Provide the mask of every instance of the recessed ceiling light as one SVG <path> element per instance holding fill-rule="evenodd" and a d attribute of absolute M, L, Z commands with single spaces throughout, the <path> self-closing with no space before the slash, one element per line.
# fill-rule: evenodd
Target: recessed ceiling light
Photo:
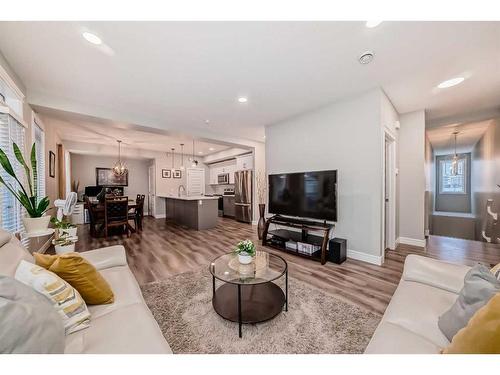
<path fill-rule="evenodd" d="M 459 84 L 463 82 L 466 79 L 463 77 L 457 77 L 441 82 L 438 86 L 438 88 L 448 88 Z"/>
<path fill-rule="evenodd" d="M 364 65 L 370 63 L 374 58 L 374 53 L 370 51 L 365 51 L 359 58 L 359 62 Z"/>
<path fill-rule="evenodd" d="M 367 28 L 374 28 L 381 24 L 384 21 L 378 21 L 372 20 L 370 21 L 366 21 L 366 24 L 365 24 Z"/>
<path fill-rule="evenodd" d="M 207 125 L 211 124 L 210 123 L 210 122 L 207 118 L 205 121 L 206 126 Z"/>
<path fill-rule="evenodd" d="M 96 35 L 92 33 L 88 32 L 83 32 L 82 35 L 88 42 L 95 45 L 99 45 L 102 44 L 102 40 Z"/>
<path fill-rule="evenodd" d="M 203 154 L 203 152 L 201 151 L 199 151 L 198 154 Z"/>
<path fill-rule="evenodd" d="M 212 146 L 211 148 L 210 146 L 209 151 L 214 151 L 215 150 Z"/>
<path fill-rule="evenodd" d="M 248 102 L 248 98 L 246 97 L 239 97 L 238 100 L 239 103 L 244 103 Z"/>

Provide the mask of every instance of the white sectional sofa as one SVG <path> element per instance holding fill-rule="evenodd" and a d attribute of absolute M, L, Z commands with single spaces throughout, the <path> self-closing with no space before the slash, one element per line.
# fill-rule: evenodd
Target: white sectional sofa
<path fill-rule="evenodd" d="M 441 349 L 449 345 L 449 342 L 438 327 L 438 318 L 453 305 L 464 283 L 464 277 L 470 267 L 448 263 L 425 257 L 410 254 L 406 259 L 401 280 L 382 319 L 365 351 L 365 354 L 423 354 L 440 353 Z"/>
<path fill-rule="evenodd" d="M 128 266 L 124 246 L 114 246 L 80 253 L 95 266 L 110 285 L 114 293 L 115 303 L 104 305 L 88 305 L 91 316 L 91 327 L 66 336 L 65 353 L 126 354 L 168 354 L 172 352 L 161 332 L 159 327 L 145 303 L 138 284 L 136 280 Z M 22 260 L 34 262 L 32 255 L 22 247 L 18 240 L 5 231 L 0 230 L 0 274 L 13 277 L 18 264 Z"/>

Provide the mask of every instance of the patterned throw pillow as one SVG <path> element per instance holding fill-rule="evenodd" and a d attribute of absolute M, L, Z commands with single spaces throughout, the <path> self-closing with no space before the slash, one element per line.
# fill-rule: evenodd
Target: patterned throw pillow
<path fill-rule="evenodd" d="M 41 267 L 23 260 L 18 265 L 15 275 L 15 279 L 31 287 L 48 298 L 52 303 L 54 307 L 61 317 L 64 325 L 66 335 L 70 334 L 89 327 L 90 323 L 90 314 L 84 301 L 76 289 L 55 274 Z"/>
<path fill-rule="evenodd" d="M 500 263 L 499 263 L 490 270 L 495 276 L 499 281 L 500 279 Z"/>

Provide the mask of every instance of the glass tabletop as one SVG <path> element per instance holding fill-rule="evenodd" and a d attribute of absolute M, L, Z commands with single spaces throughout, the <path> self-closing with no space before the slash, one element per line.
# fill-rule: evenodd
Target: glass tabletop
<path fill-rule="evenodd" d="M 210 266 L 210 271 L 215 278 L 228 283 L 237 284 L 260 284 L 269 282 L 277 279 L 283 275 L 287 269 L 287 263 L 282 257 L 263 251 L 257 251 L 255 256 L 250 264 L 241 264 L 238 259 L 238 255 L 233 253 L 224 254 L 213 260 Z"/>

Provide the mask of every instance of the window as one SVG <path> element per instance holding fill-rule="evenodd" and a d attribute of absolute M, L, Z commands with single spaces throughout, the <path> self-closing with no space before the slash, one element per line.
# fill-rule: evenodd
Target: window
<path fill-rule="evenodd" d="M 15 157 L 12 144 L 14 142 L 18 145 L 21 150 L 24 150 L 25 128 L 11 116 L 5 113 L 0 113 L 0 148 L 5 152 L 12 164 L 14 171 L 17 176 L 24 176 L 24 172 L 22 167 Z M 0 224 L 2 228 L 12 233 L 21 232 L 23 228 L 22 218 L 24 214 L 24 210 L 20 203 L 16 200 L 3 184 L 0 187 Z M 19 189 L 18 183 L 0 167 L 0 174 L 3 179 L 17 190 Z"/>
<path fill-rule="evenodd" d="M 46 190 L 45 185 L 45 133 L 36 122 L 36 119 L 33 124 L 33 141 L 35 145 L 37 164 L 37 191 L 37 196 L 41 199 L 46 195 L 45 190 Z M 31 145 L 28 149 L 31 150 Z"/>
<path fill-rule="evenodd" d="M 466 194 L 466 183 L 467 163 L 465 157 L 459 158 L 457 162 L 457 175 L 452 175 L 452 161 L 451 157 L 448 159 L 440 160 L 439 165 L 439 182 L 440 186 L 439 193 L 442 194 Z"/>

